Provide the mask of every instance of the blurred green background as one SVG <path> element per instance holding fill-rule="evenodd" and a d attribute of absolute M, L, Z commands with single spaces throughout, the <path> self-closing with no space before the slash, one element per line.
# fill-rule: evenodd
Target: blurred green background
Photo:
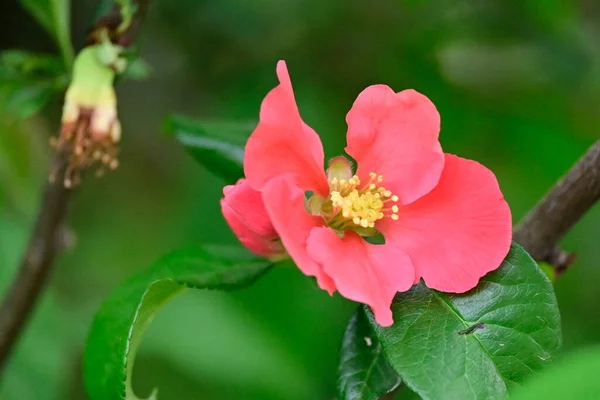
<path fill-rule="evenodd" d="M 69 226 L 76 238 L 74 246 L 60 256 L 53 277 L 0 385 L 1 399 L 86 399 L 81 380 L 81 357 L 88 325 L 101 302 L 120 281 L 171 250 L 197 242 L 235 242 L 219 212 L 222 182 L 195 163 L 179 144 L 161 134 L 163 119 L 174 112 L 200 118 L 256 121 L 261 100 L 276 84 L 275 65 L 278 58 L 287 60 L 302 117 L 322 136 L 327 156 L 337 156 L 344 147 L 345 115 L 358 93 L 372 83 L 386 83 L 397 91 L 411 87 L 429 96 L 442 115 L 441 143 L 446 151 L 480 161 L 496 173 L 517 221 L 600 135 L 600 3 L 594 0 L 564 1 L 406 1 L 322 0 L 252 1 L 177 0 L 153 2 L 140 39 L 143 57 L 152 67 L 152 76 L 143 82 L 125 81 L 119 85 L 119 111 L 124 131 L 120 169 L 101 180 L 86 179 L 71 206 Z M 144 339 L 134 374 L 134 385 L 141 396 L 158 386 L 160 399 L 287 399 L 292 400 L 333 399 L 338 352 L 342 333 L 355 305 L 335 295 L 332 299 L 294 268 L 281 268 L 270 273 L 250 289 L 235 293 L 190 291 L 168 304 L 157 317 Z M 12 277 L 32 224 L 42 187 L 48 175 L 49 137 L 57 132 L 60 118 L 60 99 L 55 99 L 38 116 L 21 121 L 11 107 L 0 106 L 0 291 L 4 292 Z M 563 247 L 578 252 L 578 262 L 555 284 L 563 319 L 565 351 L 600 342 L 600 248 L 600 207 L 596 207 L 568 234 Z M 52 40 L 16 2 L 3 3 L 0 15 L 0 48 L 56 52 Z M 96 1 L 73 2 L 73 41 L 78 49 L 93 17 Z"/>

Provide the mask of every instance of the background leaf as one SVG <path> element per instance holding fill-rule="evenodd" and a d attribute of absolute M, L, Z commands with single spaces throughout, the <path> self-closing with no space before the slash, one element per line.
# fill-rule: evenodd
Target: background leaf
<path fill-rule="evenodd" d="M 68 82 L 68 76 L 64 66 L 58 57 L 49 55 L 18 50 L 6 50 L 0 54 L 0 103 L 2 107 L 1 113 L 19 118 L 27 118 L 37 113 L 56 95 L 65 89 Z"/>
<path fill-rule="evenodd" d="M 401 383 L 400 377 L 393 370 L 386 359 L 379 341 L 375 338 L 363 308 L 361 306 L 354 314 L 351 319 L 344 335 L 337 381 L 339 400 L 376 400 L 398 387 Z"/>
<path fill-rule="evenodd" d="M 70 36 L 70 0 L 20 0 L 21 3 L 32 15 L 55 39 L 61 52 L 64 61 L 66 66 L 70 67 L 74 59 L 74 52 Z"/>
<path fill-rule="evenodd" d="M 535 377 L 519 390 L 511 398 L 515 400 L 524 400 L 537 399 L 552 400 L 575 399 L 596 399 L 600 398 L 600 380 L 598 380 L 598 372 L 600 369 L 600 347 L 595 347 L 578 351 L 561 360 L 543 374 Z"/>
<path fill-rule="evenodd" d="M 552 356 L 561 344 L 560 318 L 552 285 L 530 256 L 519 245 L 514 245 L 500 268 L 482 278 L 478 286 L 465 294 L 444 294 L 428 288 L 422 283 L 414 286 L 410 291 L 398 294 L 392 306 L 395 325 L 383 329 L 375 323 L 369 310 L 369 318 L 392 366 L 401 377 L 404 383 L 425 399 L 504 399 L 513 386 L 520 384 L 533 372 L 539 371 L 552 361 Z"/>
<path fill-rule="evenodd" d="M 188 152 L 200 163 L 213 173 L 223 178 L 229 182 L 233 183 L 244 176 L 243 169 L 244 146 L 247 138 L 254 128 L 254 124 L 244 123 L 209 121 L 194 121 L 175 115 L 167 120 L 165 126 L 166 132 L 174 135 L 185 147 Z"/>
<path fill-rule="evenodd" d="M 136 55 L 134 55 L 130 60 L 127 65 L 126 69 L 122 75 L 123 78 L 127 78 L 135 80 L 145 80 L 149 78 L 152 73 L 152 69 L 150 65 L 145 61 L 141 58 Z"/>
<path fill-rule="evenodd" d="M 135 355 L 143 333 L 155 314 L 168 300 L 188 287 L 194 288 L 231 290 L 243 287 L 253 282 L 270 268 L 270 262 L 255 258 L 239 248 L 223 247 L 210 250 L 200 248 L 177 252 L 158 261 L 152 268 L 133 277 L 117 288 L 103 305 L 94 320 L 88 339 L 85 354 L 84 369 L 86 386 L 91 399 L 137 399 L 133 392 L 131 380 Z"/>

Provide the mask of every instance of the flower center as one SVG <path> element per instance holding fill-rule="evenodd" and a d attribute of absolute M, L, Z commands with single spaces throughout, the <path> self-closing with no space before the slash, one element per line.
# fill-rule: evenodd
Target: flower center
<path fill-rule="evenodd" d="M 329 200 L 322 205 L 321 214 L 332 228 L 341 231 L 348 229 L 365 229 L 374 228 L 376 221 L 388 217 L 394 220 L 398 220 L 398 206 L 394 203 L 398 202 L 398 197 L 381 185 L 384 176 L 371 172 L 369 181 L 363 184 L 356 175 L 347 180 L 334 177 L 330 180 L 331 191 Z"/>

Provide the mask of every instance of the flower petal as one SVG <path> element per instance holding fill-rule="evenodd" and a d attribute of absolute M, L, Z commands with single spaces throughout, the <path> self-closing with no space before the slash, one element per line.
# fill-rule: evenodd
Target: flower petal
<path fill-rule="evenodd" d="M 272 178 L 287 174 L 294 184 L 305 190 L 311 190 L 326 196 L 328 192 L 328 184 L 324 170 L 324 157 L 322 145 L 318 136 L 301 118 L 295 100 L 291 83 L 285 62 L 281 60 L 277 65 L 277 73 L 280 84 L 268 93 L 262 103 L 260 113 L 260 122 L 248 140 L 245 150 L 244 170 L 247 178 L 255 189 L 260 190 Z"/>
<path fill-rule="evenodd" d="M 227 222 L 242 244 L 251 251 L 256 254 L 267 257 L 280 255 L 284 252 L 281 244 L 277 241 L 278 235 L 269 218 L 262 199 L 261 193 L 253 189 L 250 185 L 247 180 L 242 179 L 235 185 L 225 186 L 223 190 L 224 197 L 221 201 L 222 212 Z"/>
<path fill-rule="evenodd" d="M 303 190 L 294 185 L 293 181 L 284 176 L 272 179 L 264 187 L 262 193 L 265 206 L 273 224 L 278 233 L 285 248 L 300 270 L 306 275 L 315 276 L 319 287 L 332 294 L 336 289 L 333 281 L 309 255 L 306 248 L 307 239 L 314 228 L 322 226 L 324 222 L 322 218 L 309 214 L 305 208 L 305 199 Z"/>
<path fill-rule="evenodd" d="M 503 197 L 496 178 L 492 172 L 477 162 L 446 153 L 445 167 L 437 187 L 427 195 L 412 204 L 399 208 L 399 221 L 382 220 L 378 228 L 383 232 L 386 242 L 393 242 L 408 253 L 415 267 L 416 282 L 421 276 L 428 287 L 442 291 L 462 293 L 476 286 L 480 278 L 489 272 L 498 268 L 509 250 L 512 238 L 512 225 L 510 209 Z"/>
<path fill-rule="evenodd" d="M 386 85 L 375 85 L 367 88 L 358 96 L 346 119 L 348 126 L 346 152 L 356 160 L 358 165 L 357 175 L 362 179 L 367 179 L 370 171 L 384 176 L 384 186 L 398 196 L 401 204 L 408 204 L 418 199 L 433 189 L 437 183 L 443 169 L 444 157 L 438 138 L 440 129 L 440 117 L 433 103 L 425 96 L 413 90 L 407 90 L 396 93 Z"/>
<path fill-rule="evenodd" d="M 313 229 L 308 239 L 308 253 L 322 265 L 325 272 L 332 277 L 340 294 L 349 299 L 367 304 L 372 308 L 377 322 L 382 326 L 390 326 L 393 322 L 390 306 L 395 295 L 398 291 L 406 291 L 412 286 L 414 279 L 414 272 L 409 256 L 394 245 L 371 245 L 354 232 L 348 231 L 342 239 L 330 228 L 321 227 Z"/>

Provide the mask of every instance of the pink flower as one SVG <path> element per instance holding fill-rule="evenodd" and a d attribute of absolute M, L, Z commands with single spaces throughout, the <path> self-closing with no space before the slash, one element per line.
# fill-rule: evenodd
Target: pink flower
<path fill-rule="evenodd" d="M 325 172 L 323 149 L 318 136 L 300 117 L 285 62 L 280 61 L 276 67 L 280 85 L 268 93 L 261 106 L 259 124 L 247 142 L 245 157 L 245 174 L 250 185 L 260 193 L 271 222 L 290 256 L 306 275 L 315 276 L 320 287 L 332 293 L 336 290 L 346 298 L 370 305 L 380 326 L 388 326 L 393 323 L 390 305 L 396 293 L 407 290 L 422 278 L 428 287 L 447 292 L 464 292 L 474 287 L 482 276 L 498 267 L 509 250 L 511 239 L 511 214 L 493 173 L 479 163 L 443 153 L 439 142 L 440 116 L 428 98 L 411 89 L 396 93 L 385 85 L 370 86 L 359 95 L 346 118 L 348 124 L 346 152 L 357 162 L 356 173 L 352 172 L 351 164 L 342 157 L 333 158 Z M 366 239 L 381 234 L 386 244 L 372 244 Z"/>
<path fill-rule="evenodd" d="M 278 258 L 286 253 L 279 239 L 279 236 L 271 223 L 263 202 L 260 192 L 253 189 L 246 180 L 242 179 L 235 185 L 227 186 L 223 189 L 224 197 L 221 201 L 221 206 L 223 214 L 230 227 L 243 245 L 251 251 L 259 255 L 271 258 Z"/>

